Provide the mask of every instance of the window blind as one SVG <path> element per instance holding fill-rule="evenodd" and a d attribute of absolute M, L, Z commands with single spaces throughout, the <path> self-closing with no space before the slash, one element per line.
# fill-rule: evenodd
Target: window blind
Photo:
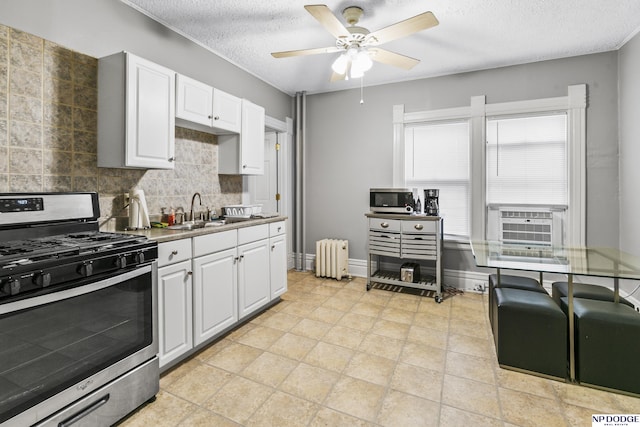
<path fill-rule="evenodd" d="M 469 236 L 470 225 L 469 216 L 470 197 L 469 124 L 465 122 L 422 124 L 405 127 L 405 182 L 407 187 L 425 189 L 439 189 L 439 208 L 440 214 L 444 219 L 444 230 L 446 234 L 465 236 Z"/>
<path fill-rule="evenodd" d="M 540 116 L 504 118 L 487 118 L 487 147 L 486 154 L 487 176 L 487 204 L 525 204 L 548 205 L 568 205 L 567 131 L 567 120 L 566 113 Z"/>

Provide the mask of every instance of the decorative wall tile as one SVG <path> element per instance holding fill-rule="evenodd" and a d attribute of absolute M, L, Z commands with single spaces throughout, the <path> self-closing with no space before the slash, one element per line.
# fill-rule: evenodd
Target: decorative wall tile
<path fill-rule="evenodd" d="M 33 192 L 42 191 L 43 183 L 43 174 L 33 175 L 19 175 L 11 174 L 9 177 L 9 185 L 8 192 Z"/>
<path fill-rule="evenodd" d="M 9 85 L 9 92 L 18 95 L 23 95 L 35 98 L 41 98 L 42 74 L 32 72 L 22 69 L 14 69 L 11 73 Z"/>
<path fill-rule="evenodd" d="M 48 101 L 55 103 L 69 105 L 73 105 L 73 84 L 72 82 L 50 77 L 49 75 L 45 74 L 44 83 L 44 98 Z"/>
<path fill-rule="evenodd" d="M 9 119 L 34 123 L 42 123 L 42 100 L 40 99 L 10 94 L 9 99 Z"/>
<path fill-rule="evenodd" d="M 94 132 L 89 132 L 85 131 L 75 130 L 73 133 L 73 150 L 80 152 L 93 153 L 97 153 L 97 134 Z"/>
<path fill-rule="evenodd" d="M 5 174 L 9 172 L 9 164 L 8 147 L 6 147 L 0 146 L 0 174 Z"/>
<path fill-rule="evenodd" d="M 73 90 L 73 104 L 78 107 L 82 107 L 88 109 L 96 111 L 97 109 L 97 89 L 95 88 L 77 85 L 74 85 Z"/>
<path fill-rule="evenodd" d="M 17 148 L 11 147 L 9 150 L 9 172 L 13 174 L 42 174 L 42 160 L 43 155 L 42 150 Z"/>
<path fill-rule="evenodd" d="M 94 192 L 98 187 L 98 181 L 97 177 L 73 177 L 72 183 L 72 187 L 74 191 L 87 191 Z"/>
<path fill-rule="evenodd" d="M 0 192 L 9 192 L 9 175 L 7 174 L 0 174 Z"/>
<path fill-rule="evenodd" d="M 17 121 L 12 121 L 9 133 L 9 145 L 17 147 L 42 149 L 42 141 L 41 126 L 37 124 Z"/>
<path fill-rule="evenodd" d="M 81 108 L 73 108 L 73 125 L 75 129 L 97 132 L 97 111 Z"/>
<path fill-rule="evenodd" d="M 30 45 L 39 49 L 42 50 L 44 43 L 43 39 L 29 33 L 25 32 L 15 29 L 11 28 L 9 32 L 9 36 L 13 44 L 14 43 L 24 45 Z"/>
<path fill-rule="evenodd" d="M 73 170 L 72 163 L 72 153 L 70 152 L 54 150 L 44 150 L 43 163 L 43 169 L 47 174 L 58 175 L 71 175 Z"/>
<path fill-rule="evenodd" d="M 73 126 L 72 111 L 72 106 L 47 102 L 44 105 L 44 113 L 43 121 L 45 125 L 53 127 L 64 128 L 70 128 Z"/>
<path fill-rule="evenodd" d="M 44 175 L 43 191 L 50 192 L 67 192 L 72 191 L 72 176 Z"/>
<path fill-rule="evenodd" d="M 3 147 L 8 145 L 8 122 L 5 120 L 1 120 L 0 118 L 0 147 Z"/>
<path fill-rule="evenodd" d="M 58 128 L 45 126 L 43 130 L 43 146 L 50 149 L 66 151 L 72 151 L 74 143 L 74 134 L 72 129 Z"/>
<path fill-rule="evenodd" d="M 7 120 L 8 118 L 8 98 L 7 93 L 0 90 L 0 120 Z"/>
<path fill-rule="evenodd" d="M 83 153 L 74 153 L 73 158 L 73 176 L 96 176 L 97 161 L 97 157 L 95 154 Z"/>
<path fill-rule="evenodd" d="M 44 73 L 49 76 L 49 77 L 66 81 L 72 81 L 72 72 L 73 68 L 72 63 L 71 56 L 64 56 L 52 54 L 50 51 L 45 51 L 44 56 Z"/>
<path fill-rule="evenodd" d="M 86 87 L 89 87 L 97 89 L 97 59 L 82 54 L 74 53 L 73 70 L 74 80 L 75 84 Z"/>
<path fill-rule="evenodd" d="M 4 25 L 0 24 L 0 39 L 7 39 L 9 34 L 9 27 L 8 27 Z"/>
<path fill-rule="evenodd" d="M 53 42 L 44 39 L 44 51 L 49 55 L 57 55 L 64 58 L 73 59 L 73 51 L 70 50 Z"/>
<path fill-rule="evenodd" d="M 10 56 L 10 66 L 21 69 L 27 69 L 36 72 L 42 69 L 43 60 L 42 57 L 42 45 L 32 45 L 22 41 L 16 40 L 12 37 L 10 44 L 9 54 Z"/>

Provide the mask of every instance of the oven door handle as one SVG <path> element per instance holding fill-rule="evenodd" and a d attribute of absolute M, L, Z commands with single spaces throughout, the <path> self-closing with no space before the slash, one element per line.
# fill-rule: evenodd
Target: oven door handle
<path fill-rule="evenodd" d="M 61 291 L 25 299 L 5 304 L 0 304 L 0 315 L 34 307 L 86 294 L 110 287 L 150 272 L 156 267 L 156 260 L 152 264 L 146 265 L 127 272 L 92 283 Z"/>

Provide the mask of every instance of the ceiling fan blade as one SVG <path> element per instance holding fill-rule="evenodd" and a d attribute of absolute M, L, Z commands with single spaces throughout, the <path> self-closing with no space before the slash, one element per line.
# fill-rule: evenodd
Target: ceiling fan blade
<path fill-rule="evenodd" d="M 276 58 L 281 58 L 290 57 L 311 55 L 327 53 L 332 53 L 337 52 L 342 50 L 336 47 L 327 47 L 325 48 L 317 48 L 297 50 L 288 51 L 276 52 L 271 53 L 272 56 Z"/>
<path fill-rule="evenodd" d="M 336 38 L 347 37 L 351 34 L 349 32 L 345 27 L 326 5 L 304 5 L 305 9 L 324 26 L 324 28 Z"/>
<path fill-rule="evenodd" d="M 377 45 L 389 42 L 412 34 L 435 26 L 440 23 L 432 12 L 426 12 L 421 14 L 381 29 L 371 33 L 367 37 L 367 42 L 371 45 Z"/>
<path fill-rule="evenodd" d="M 335 72 L 332 72 L 332 75 L 330 81 L 333 82 L 343 80 L 345 80 L 346 76 L 346 72 L 345 74 L 339 74 Z"/>
<path fill-rule="evenodd" d="M 420 63 L 420 60 L 403 55 L 383 49 L 379 48 L 369 48 L 370 56 L 372 60 L 382 63 L 395 66 L 401 68 L 408 70 L 412 68 L 416 65 Z"/>

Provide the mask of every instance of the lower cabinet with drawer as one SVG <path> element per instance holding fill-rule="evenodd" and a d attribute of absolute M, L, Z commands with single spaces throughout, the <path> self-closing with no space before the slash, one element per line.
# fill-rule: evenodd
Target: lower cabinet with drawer
<path fill-rule="evenodd" d="M 375 214 L 367 214 L 369 222 L 368 233 L 367 290 L 371 289 L 372 283 L 411 287 L 435 292 L 435 302 L 442 302 L 442 266 L 441 262 L 442 244 L 442 218 L 438 217 L 401 215 Z M 403 278 L 402 271 L 406 263 L 406 269 L 412 269 L 411 274 L 407 274 Z M 419 274 L 416 269 L 422 270 L 420 263 L 426 268 Z M 426 274 L 427 270 L 433 274 Z"/>
<path fill-rule="evenodd" d="M 166 369 L 231 329 L 243 319 L 268 305 L 287 290 L 286 238 L 284 221 L 270 223 L 213 233 L 159 244 L 159 323 L 160 367 Z"/>

